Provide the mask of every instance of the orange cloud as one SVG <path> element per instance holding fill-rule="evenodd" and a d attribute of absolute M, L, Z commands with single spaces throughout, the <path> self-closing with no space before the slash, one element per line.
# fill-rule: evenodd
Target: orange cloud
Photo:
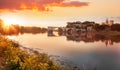
<path fill-rule="evenodd" d="M 20 8 L 24 10 L 28 7 L 24 4 L 21 4 Z"/>
<path fill-rule="evenodd" d="M 89 3 L 87 2 L 74 1 L 66 0 L 0 0 L 0 10 L 6 10 L 6 9 L 10 11 L 17 10 L 29 10 L 44 11 L 50 11 L 50 7 L 55 7 L 53 6 L 62 7 L 77 7 L 88 6 Z"/>

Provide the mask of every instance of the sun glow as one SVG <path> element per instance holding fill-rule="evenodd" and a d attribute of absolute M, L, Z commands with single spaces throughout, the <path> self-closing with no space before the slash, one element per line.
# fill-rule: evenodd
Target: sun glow
<path fill-rule="evenodd" d="M 20 19 L 14 16 L 13 16 L 9 15 L 11 16 L 6 16 L 2 17 L 3 22 L 4 20 L 5 25 L 17 24 L 21 24 L 22 22 Z"/>

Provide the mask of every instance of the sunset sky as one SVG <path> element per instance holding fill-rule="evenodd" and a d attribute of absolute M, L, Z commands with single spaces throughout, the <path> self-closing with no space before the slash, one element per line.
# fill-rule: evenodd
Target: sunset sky
<path fill-rule="evenodd" d="M 110 19 L 114 18 L 113 17 L 117 18 L 116 21 L 117 22 L 119 22 L 120 20 L 120 0 L 0 0 L 0 18 L 4 20 L 5 24 L 6 23 L 12 24 L 11 23 L 15 24 L 31 26 L 40 26 L 44 27 L 49 26 L 65 26 L 66 22 L 71 21 L 82 21 L 89 20 L 99 22 L 97 21 L 102 21 L 106 20 L 100 17 L 102 17 L 106 18 L 107 17 L 111 17 Z"/>

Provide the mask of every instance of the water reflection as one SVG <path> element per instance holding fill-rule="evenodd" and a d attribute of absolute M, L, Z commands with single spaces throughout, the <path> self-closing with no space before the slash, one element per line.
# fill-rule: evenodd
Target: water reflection
<path fill-rule="evenodd" d="M 48 37 L 54 37 L 58 36 L 56 37 L 61 36 L 65 36 L 67 40 L 67 41 L 71 41 L 80 42 L 82 41 L 86 43 L 94 42 L 98 42 L 101 41 L 105 43 L 107 47 L 108 44 L 109 45 L 113 45 L 115 43 L 119 43 L 120 41 L 120 35 L 116 35 L 112 36 L 102 35 L 96 34 L 92 32 L 87 32 L 79 33 L 75 33 L 61 32 L 55 32 L 55 33 L 51 31 L 48 31 Z M 56 34 L 57 34 L 57 35 L 56 36 Z"/>
<path fill-rule="evenodd" d="M 120 36 L 113 36 L 109 37 L 106 35 L 100 35 L 93 33 L 74 33 L 60 32 L 55 31 L 53 32 L 49 32 L 42 34 L 40 33 L 42 32 L 37 33 L 31 32 L 32 33 L 25 32 L 22 34 L 18 33 L 20 34 L 16 37 L 21 38 L 17 41 L 19 41 L 19 43 L 26 47 L 36 49 L 36 48 L 41 52 L 42 51 L 46 52 L 51 55 L 55 56 L 59 56 L 57 60 L 61 62 L 61 64 L 65 65 L 66 64 L 71 67 L 71 64 L 75 69 L 86 70 L 119 70 L 120 68 L 120 42 Z M 43 49 L 41 50 L 38 49 Z M 107 44 L 107 48 L 106 46 Z"/>
<path fill-rule="evenodd" d="M 95 34 L 95 32 L 91 32 L 91 31 L 86 32 L 82 31 L 84 32 L 81 32 L 77 31 L 79 32 L 73 31 L 71 34 L 71 31 L 66 31 L 68 32 L 65 31 L 61 31 L 59 28 L 56 30 L 55 31 L 48 28 L 49 29 L 37 27 L 27 27 L 15 25 L 11 25 L 8 29 L 7 31 L 6 28 L 1 29 L 3 28 L 1 28 L 0 33 L 2 35 L 6 35 L 4 36 L 9 35 L 16 35 L 16 36 L 20 34 L 26 34 L 24 33 L 35 34 L 46 33 L 47 32 L 48 37 L 52 37 L 65 36 L 66 37 L 68 41 L 72 41 L 79 42 L 84 41 L 86 43 L 100 41 L 105 42 L 106 45 L 110 44 L 108 45 L 113 45 L 114 42 L 120 42 L 120 35 L 117 35 L 111 36 L 99 34 Z M 63 26 L 63 30 L 65 29 Z"/>
<path fill-rule="evenodd" d="M 48 31 L 44 29 L 44 32 L 43 30 L 41 31 L 28 30 L 30 29 L 26 30 L 21 30 L 14 32 L 16 31 L 13 31 L 5 33 L 6 32 L 1 32 L 0 34 L 6 36 L 17 36 L 28 33 L 29 34 L 34 34 L 32 35 L 36 34 L 40 34 L 47 33 L 47 36 L 50 37 L 56 37 L 65 36 L 67 41 L 69 41 L 82 42 L 82 41 L 86 43 L 95 42 L 101 41 L 105 43 L 107 47 L 107 45 L 113 45 L 115 43 L 119 43 L 120 41 L 120 35 L 118 35 L 110 36 L 110 37 L 106 35 L 102 35 L 96 34 L 93 32 L 84 32 L 72 33 L 64 32 L 52 31 Z"/>
<path fill-rule="evenodd" d="M 8 30 L 8 31 L 4 29 L 4 32 L 2 29 L 0 32 L 1 35 L 6 36 L 16 36 L 26 34 L 42 34 L 47 32 L 47 29 L 46 28 L 34 27 L 24 27 L 22 26 L 18 28 L 15 28 L 15 26 L 13 26 L 13 30 L 11 29 Z M 12 27 L 12 26 L 11 25 L 11 27 Z"/>

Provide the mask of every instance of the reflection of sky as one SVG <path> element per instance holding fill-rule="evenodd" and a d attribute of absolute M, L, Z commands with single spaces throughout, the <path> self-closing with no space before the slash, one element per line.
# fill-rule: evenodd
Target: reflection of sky
<path fill-rule="evenodd" d="M 120 68 L 119 66 L 120 62 L 120 57 L 118 57 L 117 53 L 114 51 L 110 50 L 106 50 L 101 52 L 99 51 L 92 51 L 88 53 L 83 53 L 75 55 L 71 55 L 70 59 L 74 61 L 74 63 L 78 64 L 78 66 L 82 67 L 83 65 L 84 64 L 87 68 L 88 66 L 88 68 L 93 66 L 94 65 L 100 70 L 119 70 Z"/>
<path fill-rule="evenodd" d="M 99 70 L 119 70 L 120 68 L 119 69 L 120 61 L 120 51 L 119 53 L 120 49 L 120 43 L 114 43 L 114 45 L 109 45 L 106 47 L 105 43 L 100 41 L 92 43 L 93 42 L 88 43 L 82 42 L 68 41 L 67 42 L 66 37 L 62 36 L 63 37 L 47 37 L 47 35 L 45 34 L 38 34 L 34 35 L 30 34 L 22 34 L 24 35 L 20 35 L 15 38 L 15 37 L 14 35 L 12 39 L 15 39 L 16 40 L 21 44 L 26 47 L 32 48 L 34 49 L 38 48 L 39 49 L 43 49 L 42 51 L 52 55 L 57 55 L 64 59 L 65 58 L 69 60 L 67 61 L 71 61 L 74 64 L 79 65 L 77 66 L 83 67 L 83 63 L 86 67 L 90 68 L 95 64 Z"/>

